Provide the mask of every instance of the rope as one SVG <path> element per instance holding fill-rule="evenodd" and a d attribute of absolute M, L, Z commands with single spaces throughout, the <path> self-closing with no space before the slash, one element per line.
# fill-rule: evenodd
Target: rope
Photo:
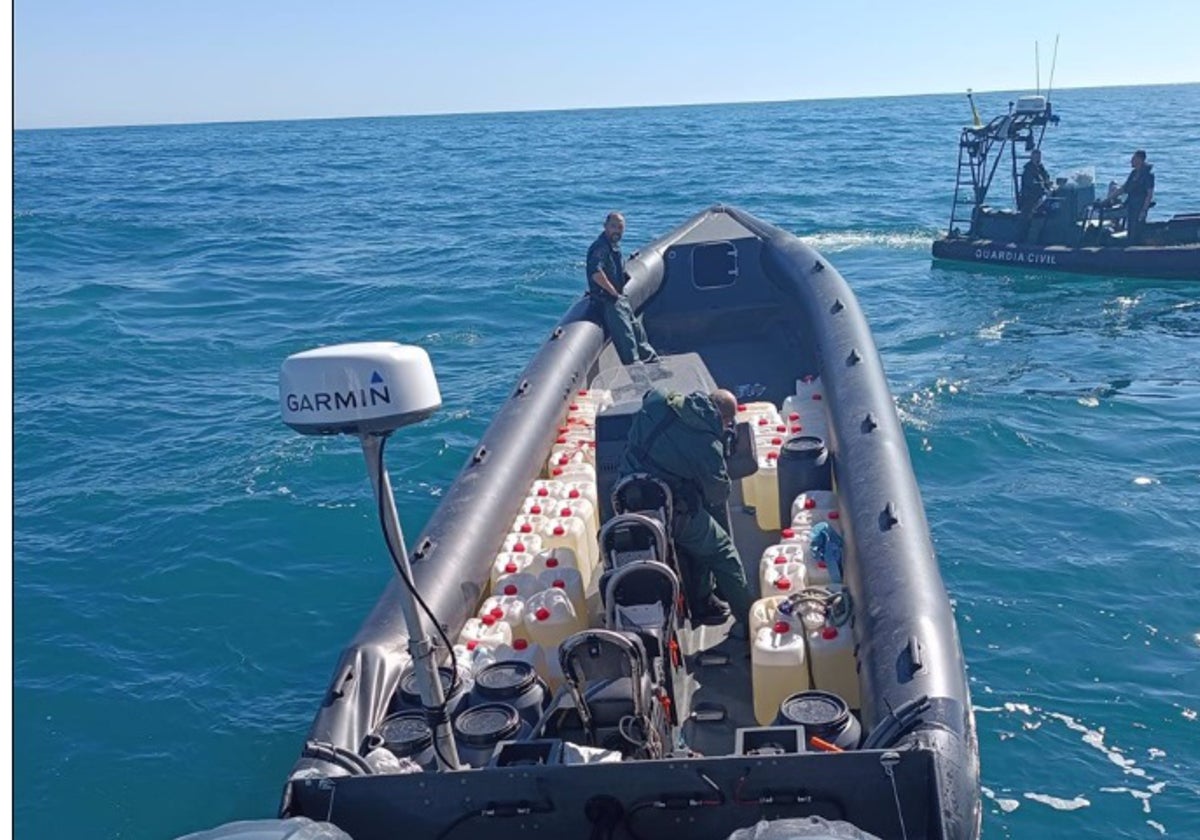
<path fill-rule="evenodd" d="M 893 765 L 899 760 L 899 754 L 890 751 L 881 756 L 881 763 L 883 766 L 885 774 L 890 781 L 897 813 L 898 820 L 900 825 L 902 840 L 908 840 L 908 837 L 903 816 L 901 803 L 895 778 L 893 769 Z"/>

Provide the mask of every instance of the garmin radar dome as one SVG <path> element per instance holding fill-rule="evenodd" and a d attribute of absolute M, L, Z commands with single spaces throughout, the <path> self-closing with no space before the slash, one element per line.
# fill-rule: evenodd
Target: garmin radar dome
<path fill-rule="evenodd" d="M 431 361 L 423 348 L 391 342 L 359 342 L 316 348 L 291 355 L 282 363 L 279 380 L 282 421 L 300 433 L 314 435 L 349 434 L 354 435 L 386 433 L 429 417 L 441 407 L 442 401 Z"/>
<path fill-rule="evenodd" d="M 423 614 L 448 650 L 453 646 L 438 620 L 416 590 L 395 499 L 384 461 L 385 444 L 393 431 L 428 418 L 441 407 L 442 401 L 432 364 L 424 348 L 392 342 L 360 342 L 322 347 L 290 355 L 282 364 L 279 379 L 281 413 L 284 423 L 301 433 L 311 435 L 353 434 L 360 441 L 375 499 L 378 518 L 391 559 L 402 584 L 399 600 L 407 635 L 407 648 L 420 700 L 433 736 L 433 747 L 440 769 L 456 769 L 460 765 L 447 711 L 447 698 L 460 690 L 456 676 L 444 692 L 434 653 L 435 648 L 422 619 Z M 457 674 L 452 655 L 451 672 Z"/>

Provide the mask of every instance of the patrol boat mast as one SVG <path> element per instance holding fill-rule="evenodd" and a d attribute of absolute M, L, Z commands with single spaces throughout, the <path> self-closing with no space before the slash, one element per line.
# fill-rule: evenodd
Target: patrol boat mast
<path fill-rule="evenodd" d="M 949 227 L 949 236 L 974 236 L 979 211 L 985 202 L 994 177 L 1007 148 L 1011 165 L 1012 194 L 1015 199 L 1019 192 L 1020 165 L 1033 150 L 1040 148 L 1047 126 L 1059 123 L 1059 118 L 1053 111 L 1048 96 L 1027 96 L 1010 103 L 1008 112 L 981 125 L 972 94 L 967 91 L 975 125 L 963 128 L 960 138 L 954 197 Z"/>

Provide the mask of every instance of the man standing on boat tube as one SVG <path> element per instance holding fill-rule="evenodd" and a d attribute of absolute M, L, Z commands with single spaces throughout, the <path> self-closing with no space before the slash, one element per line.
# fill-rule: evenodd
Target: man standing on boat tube
<path fill-rule="evenodd" d="M 687 395 L 651 389 L 643 398 L 642 407 L 632 421 L 620 470 L 622 476 L 645 472 L 665 482 L 671 488 L 673 501 L 672 537 L 679 554 L 684 587 L 694 624 L 723 625 L 732 611 L 736 623 L 729 633 L 735 638 L 746 639 L 748 613 L 753 601 L 738 551 L 722 521 L 731 486 L 726 464 L 725 431 L 734 425 L 737 402 L 731 392 L 722 389 L 709 394 L 699 392 Z M 728 606 L 717 597 L 716 589 L 729 601 Z"/>
<path fill-rule="evenodd" d="M 609 212 L 605 221 L 603 231 L 587 250 L 586 271 L 589 296 L 600 301 L 603 311 L 603 322 L 622 365 L 629 365 L 637 361 L 655 363 L 659 361 L 659 357 L 648 341 L 644 329 L 623 292 L 626 279 L 623 256 L 619 246 L 625 227 L 624 217 L 618 212 Z"/>

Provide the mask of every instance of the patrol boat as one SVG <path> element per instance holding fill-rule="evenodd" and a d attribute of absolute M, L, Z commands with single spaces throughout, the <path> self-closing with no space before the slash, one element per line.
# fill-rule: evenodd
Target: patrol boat
<path fill-rule="evenodd" d="M 1057 178 L 1055 187 L 1031 215 L 1024 218 L 1017 209 L 994 206 L 993 180 L 999 171 L 1011 187 L 1012 206 L 1018 205 L 1021 174 L 1031 152 L 1040 148 L 1048 127 L 1060 122 L 1047 96 L 1022 96 L 1004 113 L 982 124 L 971 99 L 974 124 L 961 129 L 954 196 L 947 234 L 933 242 L 932 253 L 936 260 L 977 263 L 1041 271 L 1172 279 L 1200 279 L 1200 213 L 1178 214 L 1165 221 L 1146 221 L 1139 242 L 1131 244 L 1124 229 L 1125 207 L 1115 196 L 1115 184 L 1098 200 L 1092 170 Z"/>
<path fill-rule="evenodd" d="M 941 578 L 900 422 L 867 324 L 849 285 L 827 260 L 796 237 L 735 208 L 715 205 L 630 257 L 626 290 L 662 360 L 623 368 L 605 336 L 595 302 L 581 298 L 546 336 L 408 555 L 382 461 L 386 435 L 437 410 L 442 400 L 423 350 L 386 343 L 347 345 L 296 354 L 280 371 L 283 420 L 303 433 L 357 435 L 362 441 L 386 539 L 398 573 L 340 658 L 283 794 L 280 816 L 331 822 L 354 838 L 560 837 L 647 838 L 682 831 L 690 838 L 726 838 L 766 820 L 765 837 L 970 840 L 979 836 L 981 812 L 976 730 L 956 624 Z M 673 498 L 665 485 L 650 475 L 618 476 L 627 430 L 648 389 L 706 394 L 719 386 L 739 395 L 738 424 L 726 442 L 733 491 L 723 511 L 756 597 L 747 640 L 730 637 L 731 625 L 693 624 L 680 584 L 689 564 L 671 545 Z"/>

